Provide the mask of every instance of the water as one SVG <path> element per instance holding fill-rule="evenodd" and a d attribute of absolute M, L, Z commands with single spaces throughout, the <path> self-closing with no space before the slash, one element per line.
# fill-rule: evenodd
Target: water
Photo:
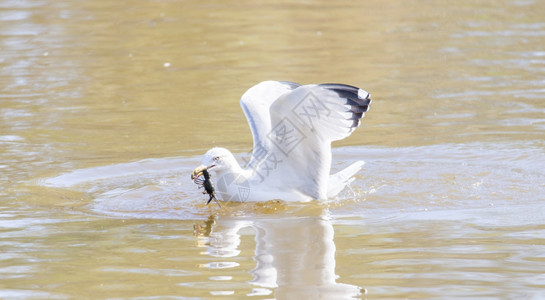
<path fill-rule="evenodd" d="M 545 297 L 545 221 L 545 144 L 545 100 L 544 4 L 538 1 L 378 2 L 197 2 L 193 1 L 61 2 L 6 1 L 0 4 L 0 224 L 0 298 L 173 298 L 190 299 L 223 298 L 281 299 L 402 298 L 540 299 Z M 214 146 L 228 147 L 242 159 L 252 147 L 250 132 L 237 100 L 249 86 L 267 79 L 288 80 L 302 83 L 341 82 L 359 86 L 372 93 L 374 101 L 360 128 L 347 139 L 334 144 L 333 170 L 360 159 L 367 161 L 354 183 L 335 200 L 324 203 L 287 204 L 281 202 L 205 205 L 206 198 L 188 178 L 204 151 Z"/>

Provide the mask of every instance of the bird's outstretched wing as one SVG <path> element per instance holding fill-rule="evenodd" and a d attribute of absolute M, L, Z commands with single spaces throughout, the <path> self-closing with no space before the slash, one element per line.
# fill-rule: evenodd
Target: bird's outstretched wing
<path fill-rule="evenodd" d="M 250 167 L 254 166 L 258 163 L 257 158 L 260 157 L 262 152 L 270 150 L 270 140 L 267 136 L 271 130 L 271 124 L 270 107 L 274 101 L 278 99 L 283 95 L 295 89 L 301 85 L 292 82 L 272 81 L 264 81 L 252 87 L 245 92 L 241 98 L 240 103 L 249 124 L 253 137 L 253 146 L 252 155 L 248 164 Z"/>
<path fill-rule="evenodd" d="M 322 84 L 299 86 L 292 85 L 286 86 L 283 93 L 278 93 L 279 89 L 274 89 L 278 98 L 274 100 L 269 98 L 267 103 L 269 110 L 268 120 L 264 114 L 265 108 L 259 107 L 259 121 L 254 116 L 254 112 L 250 111 L 249 121 L 254 135 L 254 148 L 251 166 L 259 180 L 267 182 L 267 186 L 296 190 L 314 199 L 327 199 L 327 186 L 331 164 L 331 142 L 342 139 L 350 135 L 360 124 L 360 120 L 368 109 L 371 102 L 370 95 L 363 90 L 352 86 L 340 84 Z M 257 124 L 260 120 L 268 125 Z M 255 132 L 259 133 L 257 139 Z M 256 144 L 261 149 L 256 149 Z"/>

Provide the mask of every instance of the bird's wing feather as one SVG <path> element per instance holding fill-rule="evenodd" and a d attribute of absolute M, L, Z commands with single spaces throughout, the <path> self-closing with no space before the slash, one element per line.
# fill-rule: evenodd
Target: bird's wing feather
<path fill-rule="evenodd" d="M 253 167 L 257 178 L 262 181 L 267 181 L 267 186 L 275 186 L 286 189 L 291 188 L 315 199 L 326 199 L 331 161 L 331 142 L 342 139 L 350 135 L 360 125 L 360 120 L 368 109 L 371 102 L 370 96 L 367 92 L 352 86 L 337 84 L 324 84 L 322 85 L 310 85 L 300 86 L 287 93 L 282 94 L 277 100 L 270 103 L 270 130 L 264 137 L 262 132 L 267 129 L 260 128 L 261 135 L 258 140 L 265 145 L 265 153 L 255 158 Z"/>
<path fill-rule="evenodd" d="M 263 151 L 267 151 L 270 147 L 270 141 L 267 136 L 271 130 L 271 126 L 270 105 L 281 96 L 295 89 L 301 85 L 291 82 L 269 81 L 264 81 L 252 87 L 243 94 L 240 103 L 249 124 L 253 137 L 253 152 L 250 160 L 247 166 L 252 166 L 256 164 L 256 158 L 260 156 Z"/>

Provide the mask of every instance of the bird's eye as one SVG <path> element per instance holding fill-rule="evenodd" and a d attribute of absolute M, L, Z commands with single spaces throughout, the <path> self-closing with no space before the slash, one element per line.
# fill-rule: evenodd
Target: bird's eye
<path fill-rule="evenodd" d="M 217 156 L 213 158 L 214 161 L 218 161 L 220 158 L 221 157 Z"/>

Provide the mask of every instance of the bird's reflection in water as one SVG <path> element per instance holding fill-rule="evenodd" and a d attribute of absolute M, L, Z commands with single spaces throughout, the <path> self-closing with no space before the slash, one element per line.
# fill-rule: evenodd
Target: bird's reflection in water
<path fill-rule="evenodd" d="M 206 247 L 204 254 L 216 257 L 234 257 L 240 254 L 239 246 L 241 241 L 239 230 L 248 227 L 254 228 L 256 245 L 254 259 L 256 263 L 256 267 L 250 271 L 254 278 L 249 282 L 258 288 L 254 291 L 265 294 L 274 292 L 274 296 L 278 299 L 294 298 L 311 299 L 319 298 L 330 299 L 348 299 L 361 295 L 360 288 L 356 286 L 336 282 L 334 231 L 333 226 L 325 214 L 309 216 L 291 216 L 282 213 L 281 216 L 275 215 L 258 216 L 252 219 L 230 217 L 226 218 L 211 216 L 200 229 L 198 236 L 200 247 Z M 207 267 L 216 268 L 229 267 L 227 262 L 222 266 L 221 264 Z"/>

